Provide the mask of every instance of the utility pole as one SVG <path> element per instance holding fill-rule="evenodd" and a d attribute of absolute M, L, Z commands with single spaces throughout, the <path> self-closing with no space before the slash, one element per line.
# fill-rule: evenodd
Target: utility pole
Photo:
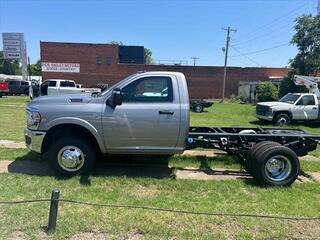
<path fill-rule="evenodd" d="M 196 60 L 200 59 L 201 58 L 195 56 L 190 58 L 193 59 L 193 66 L 197 65 L 196 64 Z"/>
<path fill-rule="evenodd" d="M 222 90 L 222 102 L 224 101 L 225 95 L 225 88 L 227 72 L 227 65 L 228 53 L 230 38 L 230 34 L 231 32 L 235 32 L 238 30 L 234 29 L 231 29 L 229 26 L 227 29 L 225 28 L 222 29 L 228 32 L 227 33 L 226 47 L 224 51 L 225 53 L 225 57 L 224 70 L 224 74 Z"/>

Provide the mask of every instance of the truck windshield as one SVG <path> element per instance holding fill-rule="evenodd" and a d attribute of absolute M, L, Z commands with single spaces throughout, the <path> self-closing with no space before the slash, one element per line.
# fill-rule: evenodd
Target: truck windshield
<path fill-rule="evenodd" d="M 123 79 L 117 83 L 111 86 L 111 87 L 104 91 L 98 94 L 97 95 L 99 96 L 107 94 L 109 92 L 115 88 L 116 88 L 122 84 L 122 83 L 131 78 L 135 76 L 136 75 L 138 74 L 136 73 L 131 75 L 130 75 Z"/>
<path fill-rule="evenodd" d="M 297 94 L 288 94 L 286 95 L 278 101 L 282 102 L 292 104 L 296 102 L 296 100 L 301 96 Z"/>

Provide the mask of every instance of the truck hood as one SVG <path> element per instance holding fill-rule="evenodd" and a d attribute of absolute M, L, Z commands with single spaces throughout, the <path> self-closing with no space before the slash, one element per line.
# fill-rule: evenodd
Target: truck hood
<path fill-rule="evenodd" d="M 270 102 L 262 102 L 258 103 L 258 105 L 267 106 L 272 108 L 275 107 L 280 107 L 289 108 L 293 105 L 292 104 L 281 102 L 274 101 Z"/>
<path fill-rule="evenodd" d="M 29 102 L 28 106 L 32 107 L 45 104 L 45 105 L 50 104 L 60 105 L 61 104 L 86 104 L 91 101 L 92 97 L 92 93 L 82 93 L 80 94 L 71 94 L 52 96 L 44 96 L 38 97 Z"/>

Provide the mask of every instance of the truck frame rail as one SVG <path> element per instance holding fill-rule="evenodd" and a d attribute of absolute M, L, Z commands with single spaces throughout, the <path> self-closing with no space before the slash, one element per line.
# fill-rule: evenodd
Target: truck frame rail
<path fill-rule="evenodd" d="M 307 153 L 316 149 L 319 142 L 320 144 L 320 136 L 311 135 L 300 129 L 269 128 L 264 128 L 260 127 L 254 128 L 232 127 L 190 127 L 187 142 L 186 149 L 203 148 L 207 148 L 223 150 L 229 153 L 238 155 L 245 158 L 254 145 L 263 141 L 271 141 L 276 142 L 291 149 L 299 156 L 307 155 Z"/>

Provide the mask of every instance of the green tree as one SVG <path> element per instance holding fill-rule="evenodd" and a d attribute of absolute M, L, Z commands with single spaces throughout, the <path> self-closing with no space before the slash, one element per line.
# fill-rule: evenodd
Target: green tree
<path fill-rule="evenodd" d="M 271 82 L 267 81 L 263 81 L 265 82 L 260 82 L 257 87 L 257 98 L 259 102 L 268 101 L 273 101 L 277 100 L 278 96 L 278 90 L 276 86 Z"/>
<path fill-rule="evenodd" d="M 294 28 L 295 32 L 294 36 L 292 38 L 291 43 L 297 46 L 298 50 L 297 54 L 294 58 L 290 60 L 290 66 L 295 69 L 290 72 L 287 77 L 283 79 L 280 85 L 279 98 L 290 92 L 306 92 L 307 90 L 305 87 L 297 86 L 294 83 L 293 78 L 294 74 L 307 75 L 316 75 L 320 74 L 320 15 L 315 16 L 309 15 L 304 15 L 295 19 L 295 24 Z"/>
<path fill-rule="evenodd" d="M 41 71 L 41 61 L 39 60 L 34 64 L 30 64 L 28 67 L 28 69 L 29 75 L 34 76 L 41 76 L 42 72 Z"/>
<path fill-rule="evenodd" d="M 145 54 L 146 64 L 153 64 L 152 51 L 150 49 L 146 48 L 145 49 Z"/>
<path fill-rule="evenodd" d="M 296 69 L 297 73 L 301 75 L 316 75 L 320 73 L 320 15 L 315 16 L 309 15 L 304 15 L 295 19 L 295 24 L 294 28 L 296 33 L 294 35 L 291 41 L 292 44 L 296 45 L 299 51 L 295 58 L 290 61 L 292 67 Z"/>
<path fill-rule="evenodd" d="M 3 58 L 3 53 L 4 52 L 0 51 L 0 74 L 15 75 L 19 75 L 21 74 L 21 70 L 19 64 L 20 63 L 16 60 L 12 60 L 6 59 Z"/>

